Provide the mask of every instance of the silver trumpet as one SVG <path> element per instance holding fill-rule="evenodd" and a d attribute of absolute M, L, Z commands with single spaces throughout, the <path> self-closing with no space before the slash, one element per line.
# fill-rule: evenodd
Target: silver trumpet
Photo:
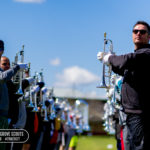
<path fill-rule="evenodd" d="M 19 88 L 16 94 L 21 95 L 23 95 L 22 86 L 23 72 L 24 71 L 19 71 Z M 21 60 L 20 61 L 22 64 L 24 61 L 24 46 L 23 44 L 22 49 L 19 53 L 20 53 Z M 15 62 L 18 61 L 18 53 L 15 58 Z"/>
<path fill-rule="evenodd" d="M 39 111 L 37 105 L 37 94 L 40 90 L 40 89 L 39 85 L 36 85 L 37 81 L 36 83 L 37 79 L 37 77 L 36 75 L 34 79 L 35 81 L 34 82 L 34 86 L 31 91 L 31 93 L 34 99 L 34 107 L 32 111 L 34 112 L 38 112 Z"/>
<path fill-rule="evenodd" d="M 69 126 L 73 125 L 72 124 L 72 122 L 70 116 L 70 112 L 72 109 L 72 108 L 69 103 L 67 99 L 65 102 L 64 112 L 65 112 L 66 125 Z"/>
<path fill-rule="evenodd" d="M 38 112 L 37 101 L 37 93 L 40 89 L 40 87 L 38 85 L 34 87 L 32 93 L 34 96 L 34 107 L 33 112 Z"/>
<path fill-rule="evenodd" d="M 35 79 L 32 77 L 30 77 L 30 68 L 31 64 L 30 62 L 28 65 L 28 71 L 26 75 L 27 76 L 29 76 L 27 79 L 28 79 L 30 87 L 29 85 L 29 103 L 27 107 L 33 108 L 34 107 L 32 97 L 31 89 L 35 82 Z"/>
<path fill-rule="evenodd" d="M 41 89 L 42 93 L 42 103 L 41 112 L 44 112 L 44 120 L 42 121 L 50 121 L 48 119 L 47 112 L 47 108 L 45 104 L 46 99 L 46 95 L 47 89 L 48 88 L 44 87 Z"/>
<path fill-rule="evenodd" d="M 19 81 L 19 73 L 18 71 L 14 77 L 13 75 L 13 81 L 14 83 L 18 83 Z M 18 62 L 18 56 L 19 52 L 17 53 L 16 54 L 14 62 L 12 62 L 12 66 L 16 65 Z"/>
<path fill-rule="evenodd" d="M 27 77 L 29 78 L 25 78 L 29 81 L 30 86 L 29 84 L 29 103 L 27 107 L 32 107 L 33 108 L 34 107 L 32 99 L 31 87 L 34 82 L 34 78 L 30 77 Z"/>
<path fill-rule="evenodd" d="M 106 89 L 110 87 L 110 80 L 112 69 L 111 71 L 111 66 L 108 66 L 108 68 L 103 62 L 103 64 L 102 77 L 101 82 L 99 86 L 96 87 L 99 88 L 106 88 Z M 106 46 L 109 42 L 110 44 L 110 45 L 108 53 L 113 53 L 113 45 L 112 40 L 108 39 L 106 39 L 106 31 L 104 34 L 104 46 L 103 51 L 105 54 L 106 50 Z M 107 69 L 106 71 L 106 66 L 107 68 Z M 107 80 L 106 78 L 107 76 Z M 107 81 L 107 85 L 106 83 Z"/>
<path fill-rule="evenodd" d="M 56 118 L 56 113 L 55 106 L 55 102 L 53 101 L 51 105 L 51 109 L 50 113 L 49 118 L 52 120 Z"/>

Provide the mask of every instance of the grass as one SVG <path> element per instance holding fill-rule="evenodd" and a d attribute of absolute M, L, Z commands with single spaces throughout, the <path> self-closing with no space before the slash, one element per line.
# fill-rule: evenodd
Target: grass
<path fill-rule="evenodd" d="M 114 137 L 112 136 L 80 136 L 78 142 L 78 144 L 76 150 L 114 150 L 118 149 L 116 147 L 116 141 Z"/>

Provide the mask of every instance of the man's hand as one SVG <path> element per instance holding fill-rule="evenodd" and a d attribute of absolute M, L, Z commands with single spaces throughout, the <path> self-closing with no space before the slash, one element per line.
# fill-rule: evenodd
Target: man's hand
<path fill-rule="evenodd" d="M 104 52 L 98 52 L 97 55 L 97 59 L 101 61 L 102 61 L 104 56 Z"/>
<path fill-rule="evenodd" d="M 97 59 L 101 61 L 103 61 L 103 63 L 109 65 L 109 58 L 112 54 L 111 53 L 99 52 L 97 54 Z"/>

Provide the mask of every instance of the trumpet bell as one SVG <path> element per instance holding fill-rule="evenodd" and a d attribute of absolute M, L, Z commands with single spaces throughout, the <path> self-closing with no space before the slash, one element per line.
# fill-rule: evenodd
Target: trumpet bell
<path fill-rule="evenodd" d="M 49 121 L 47 117 L 45 117 L 43 121 L 46 122 L 48 122 Z"/>
<path fill-rule="evenodd" d="M 56 115 L 53 111 L 49 116 L 49 117 L 52 121 L 55 117 L 56 119 Z"/>
<path fill-rule="evenodd" d="M 108 88 L 108 87 L 105 82 L 104 75 L 102 81 L 99 86 L 96 87 L 98 88 Z"/>
<path fill-rule="evenodd" d="M 98 87 L 97 85 L 97 88 L 108 88 L 108 87 L 105 83 L 101 83 Z"/>
<path fill-rule="evenodd" d="M 31 103 L 28 103 L 30 104 L 26 107 L 32 108 L 35 106 Z"/>
<path fill-rule="evenodd" d="M 20 87 L 16 93 L 18 95 L 23 95 L 23 92 L 21 88 Z"/>
<path fill-rule="evenodd" d="M 33 112 L 39 112 L 38 108 L 36 107 L 34 107 L 32 111 Z"/>

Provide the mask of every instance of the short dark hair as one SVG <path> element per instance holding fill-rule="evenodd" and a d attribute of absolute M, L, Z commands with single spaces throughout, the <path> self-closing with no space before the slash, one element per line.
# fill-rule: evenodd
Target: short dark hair
<path fill-rule="evenodd" d="M 133 29 L 136 25 L 141 24 L 147 27 L 148 31 L 148 34 L 150 34 L 150 26 L 147 22 L 143 21 L 137 21 L 135 25 L 134 24 Z"/>
<path fill-rule="evenodd" d="M 0 42 L 0 50 L 4 50 L 4 43 L 1 39 Z"/>

